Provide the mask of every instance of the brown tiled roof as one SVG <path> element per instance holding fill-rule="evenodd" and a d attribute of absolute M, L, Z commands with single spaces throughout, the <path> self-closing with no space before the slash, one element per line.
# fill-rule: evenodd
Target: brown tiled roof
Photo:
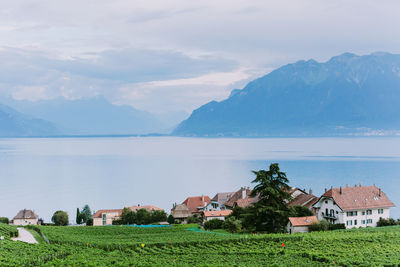
<path fill-rule="evenodd" d="M 234 207 L 236 202 L 240 199 L 242 199 L 242 188 L 240 189 L 232 195 L 230 199 L 225 203 L 225 206 L 232 207 Z M 246 192 L 245 194 L 246 198 L 248 198 L 252 190 L 248 188 L 245 188 Z"/>
<path fill-rule="evenodd" d="M 179 205 L 175 205 L 171 210 L 171 213 L 174 218 L 186 218 L 192 215 L 189 209 L 186 205 L 187 204 L 177 204 Z"/>
<path fill-rule="evenodd" d="M 318 222 L 318 220 L 316 216 L 307 216 L 305 217 L 289 217 L 289 219 L 290 223 L 294 226 L 308 226 Z"/>
<path fill-rule="evenodd" d="M 243 208 L 247 207 L 252 204 L 256 203 L 258 201 L 258 197 L 253 197 L 255 198 L 250 198 L 240 199 L 235 202 L 236 206 L 242 207 Z"/>
<path fill-rule="evenodd" d="M 25 210 L 20 210 L 17 214 L 13 219 L 15 220 L 16 219 L 36 219 L 38 218 L 38 214 L 37 216 L 32 210 L 23 209 Z"/>
<path fill-rule="evenodd" d="M 232 212 L 232 210 L 222 210 L 220 211 L 204 211 L 203 213 L 205 218 L 206 217 L 218 217 L 225 216 L 223 217 L 230 215 Z"/>
<path fill-rule="evenodd" d="M 288 206 L 293 206 L 297 205 L 304 206 L 310 208 L 311 208 L 313 204 L 315 204 L 318 200 L 319 199 L 315 196 L 311 194 L 302 193 L 293 199 L 288 203 Z"/>
<path fill-rule="evenodd" d="M 218 193 L 210 200 L 216 202 L 217 202 L 221 205 L 228 201 L 235 192 L 227 192 L 223 193 Z"/>
<path fill-rule="evenodd" d="M 150 205 L 146 205 L 144 206 L 130 206 L 129 209 L 130 209 L 135 212 L 136 212 L 141 209 L 145 209 L 150 212 L 153 211 L 160 210 L 164 210 L 160 208 L 155 206 Z"/>
<path fill-rule="evenodd" d="M 102 210 L 98 210 L 93 216 L 93 218 L 101 218 L 103 213 L 112 213 L 117 212 L 119 217 L 120 216 L 122 215 L 122 209 L 104 209 Z"/>
<path fill-rule="evenodd" d="M 210 197 L 208 196 L 197 196 L 193 197 L 189 197 L 181 204 L 185 204 L 189 209 L 191 213 L 197 213 L 202 211 L 197 208 L 202 207 L 202 208 L 204 207 L 211 202 Z M 203 200 L 204 198 L 204 202 Z"/>
<path fill-rule="evenodd" d="M 342 187 L 342 195 L 340 192 L 340 188 L 333 188 L 328 191 L 321 196 L 324 197 L 332 197 L 339 207 L 343 210 L 365 209 L 368 208 L 393 207 L 395 206 L 388 198 L 382 190 L 380 194 L 380 189 L 375 186 L 361 186 L 357 187 Z"/>

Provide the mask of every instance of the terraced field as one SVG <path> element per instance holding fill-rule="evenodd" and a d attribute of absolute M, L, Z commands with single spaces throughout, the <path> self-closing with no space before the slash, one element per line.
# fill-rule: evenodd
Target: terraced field
<path fill-rule="evenodd" d="M 0 253 L 0 266 L 7 266 L 147 266 L 282 266 L 309 266 L 334 265 L 349 266 L 353 265 L 370 266 L 398 266 L 400 262 L 400 227 L 390 227 L 371 229 L 360 229 L 290 235 L 283 234 L 261 235 L 234 235 L 215 233 L 207 233 L 188 231 L 191 226 L 180 226 L 168 228 L 143 229 L 124 226 L 102 227 L 39 227 L 40 231 L 48 237 L 50 244 L 28 244 L 10 241 L 9 237 L 15 228 L 5 225 L 0 225 L 0 232 L 6 236 L 3 249 Z M 281 248 L 283 242 L 286 248 Z"/>

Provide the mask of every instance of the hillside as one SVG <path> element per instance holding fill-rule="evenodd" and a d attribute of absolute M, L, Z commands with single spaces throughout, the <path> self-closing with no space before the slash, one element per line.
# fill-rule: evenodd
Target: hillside
<path fill-rule="evenodd" d="M 246 137 L 269 136 L 330 136 L 353 135 L 391 135 L 400 133 L 400 72 L 400 56 L 387 53 L 375 53 L 363 56 L 358 56 L 350 53 L 346 53 L 332 58 L 328 62 L 320 63 L 314 60 L 301 61 L 281 67 L 264 76 L 249 83 L 241 90 L 235 90 L 228 99 L 220 102 L 213 101 L 204 105 L 195 111 L 173 131 L 173 135 L 186 136 L 242 136 Z"/>
<path fill-rule="evenodd" d="M 46 136 L 58 134 L 58 130 L 55 125 L 47 121 L 28 116 L 18 112 L 8 106 L 0 104 L 0 137 L 12 137 L 35 136 Z"/>

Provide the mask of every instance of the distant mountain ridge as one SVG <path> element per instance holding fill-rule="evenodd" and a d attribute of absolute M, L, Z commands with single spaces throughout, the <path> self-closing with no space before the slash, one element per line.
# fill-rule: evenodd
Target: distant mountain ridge
<path fill-rule="evenodd" d="M 48 136 L 55 135 L 59 134 L 59 131 L 55 125 L 50 122 L 25 115 L 15 110 L 8 106 L 0 104 L 0 137 L 11 137 L 44 136 Z"/>
<path fill-rule="evenodd" d="M 51 122 L 59 128 L 62 135 L 121 135 L 138 134 L 161 133 L 169 133 L 185 116 L 185 114 L 168 114 L 158 117 L 148 112 L 139 110 L 127 105 L 118 106 L 111 103 L 102 97 L 96 97 L 92 98 L 86 98 L 74 100 L 70 100 L 62 98 L 32 102 L 25 100 L 20 101 L 8 98 L 7 103 L 15 109 L 22 113 L 30 115 Z"/>
<path fill-rule="evenodd" d="M 313 60 L 301 61 L 283 66 L 260 78 L 249 83 L 241 90 L 234 90 L 229 98 L 220 102 L 212 101 L 195 110 L 188 119 L 184 121 L 173 131 L 173 135 L 184 136 L 242 136 L 246 137 L 269 136 L 323 136 L 400 134 L 400 55 L 385 53 L 375 53 L 363 56 L 359 56 L 349 53 L 345 53 L 322 63 Z"/>

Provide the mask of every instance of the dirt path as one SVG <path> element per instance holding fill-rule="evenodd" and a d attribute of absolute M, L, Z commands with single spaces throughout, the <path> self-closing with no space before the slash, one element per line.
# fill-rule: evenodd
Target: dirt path
<path fill-rule="evenodd" d="M 19 233 L 19 236 L 16 238 L 12 238 L 12 240 L 16 241 L 20 241 L 28 243 L 38 243 L 31 233 L 25 229 L 20 227 L 21 228 L 17 228 Z"/>

